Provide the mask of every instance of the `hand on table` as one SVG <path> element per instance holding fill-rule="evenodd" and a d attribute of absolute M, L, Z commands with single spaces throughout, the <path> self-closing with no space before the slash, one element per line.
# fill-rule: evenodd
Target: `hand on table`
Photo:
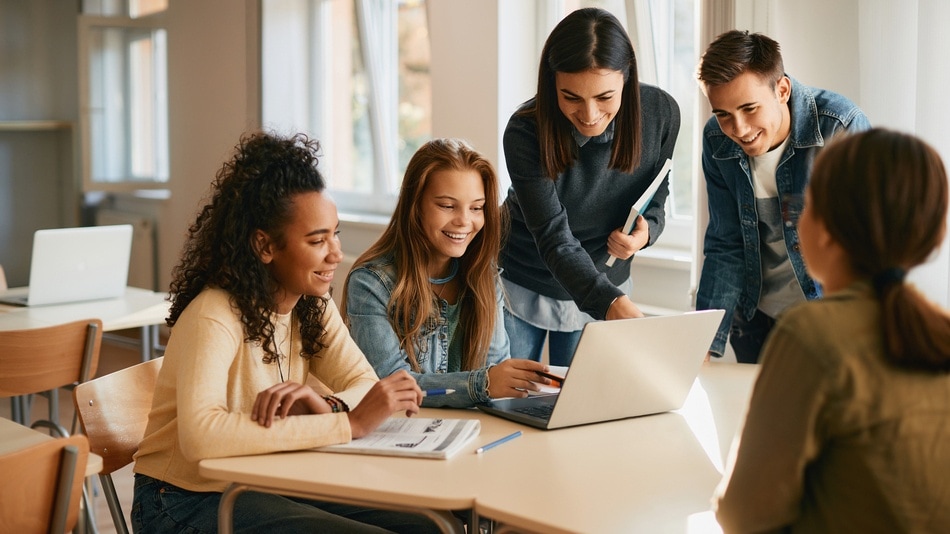
<path fill-rule="evenodd" d="M 539 375 L 536 371 L 548 372 L 549 368 L 542 363 L 531 360 L 516 358 L 510 358 L 488 369 L 489 383 L 489 396 L 493 398 L 512 397 L 526 397 L 529 391 L 540 391 L 539 383 L 550 385 L 550 380 Z"/>

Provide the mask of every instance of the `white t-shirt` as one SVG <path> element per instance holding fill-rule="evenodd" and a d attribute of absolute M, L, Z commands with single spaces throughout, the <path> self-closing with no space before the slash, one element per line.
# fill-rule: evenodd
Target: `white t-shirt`
<path fill-rule="evenodd" d="M 782 202 L 778 195 L 776 180 L 776 170 L 789 142 L 787 138 L 777 147 L 758 157 L 750 158 L 750 166 L 758 216 L 760 244 L 761 248 L 762 290 L 758 305 L 759 310 L 774 318 L 791 305 L 805 300 L 804 294 L 796 277 L 789 258 L 784 236 L 784 223 L 782 215 Z"/>

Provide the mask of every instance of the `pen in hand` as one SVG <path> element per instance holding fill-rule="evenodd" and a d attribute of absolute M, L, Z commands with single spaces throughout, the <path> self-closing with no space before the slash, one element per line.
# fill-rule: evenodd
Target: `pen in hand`
<path fill-rule="evenodd" d="M 514 439 L 522 435 L 522 431 L 517 431 L 513 433 L 476 449 L 475 453 L 480 454 L 490 449 L 502 444 L 506 442 Z"/>
<path fill-rule="evenodd" d="M 441 395 L 447 395 L 455 393 L 456 389 L 431 389 L 422 391 L 423 397 Z"/>
<path fill-rule="evenodd" d="M 561 387 L 565 377 L 560 376 L 550 373 L 542 371 L 535 371 L 535 373 L 542 377 L 550 379 L 553 383 L 553 385 L 557 387 Z"/>

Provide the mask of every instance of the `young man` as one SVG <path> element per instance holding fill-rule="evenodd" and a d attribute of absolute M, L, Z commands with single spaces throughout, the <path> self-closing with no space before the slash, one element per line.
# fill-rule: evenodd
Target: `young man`
<path fill-rule="evenodd" d="M 806 272 L 800 251 L 797 223 L 803 204 L 803 195 L 816 154 L 838 133 L 870 129 L 869 120 L 854 103 L 839 94 L 803 85 L 786 75 L 778 43 L 765 35 L 734 30 L 724 33 L 711 43 L 701 59 L 698 77 L 714 113 L 704 128 L 702 163 L 707 186 L 709 221 L 704 242 L 705 259 L 698 290 L 697 309 L 723 308 L 727 311 L 709 351 L 712 356 L 722 356 L 728 336 L 739 363 L 757 363 L 762 345 L 777 316 L 794 303 L 819 297 L 822 291 Z"/>

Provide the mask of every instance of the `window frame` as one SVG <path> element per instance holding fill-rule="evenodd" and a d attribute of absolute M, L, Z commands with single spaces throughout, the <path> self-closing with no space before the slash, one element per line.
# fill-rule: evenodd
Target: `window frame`
<path fill-rule="evenodd" d="M 320 74 L 347 65 L 351 74 L 354 66 L 341 59 L 339 55 L 352 53 L 352 47 L 343 52 L 336 49 L 331 25 L 339 25 L 341 21 L 331 15 L 333 0 L 273 0 L 274 11 L 268 11 L 268 0 L 262 0 L 262 117 L 265 129 L 278 129 L 285 134 L 304 132 L 320 141 L 326 158 L 320 161 L 328 181 L 328 189 L 333 195 L 341 212 L 368 217 L 389 216 L 395 207 L 402 176 L 399 163 L 399 95 L 397 75 L 399 60 L 398 20 L 400 4 L 391 0 L 352 0 L 344 5 L 353 8 L 352 18 L 345 22 L 354 24 L 367 90 L 367 122 L 372 162 L 369 191 L 356 191 L 337 187 L 336 178 L 351 179 L 357 175 L 342 143 L 349 143 L 355 130 L 352 114 L 348 125 L 334 115 L 336 109 L 351 109 L 351 103 L 346 99 L 357 93 L 353 89 L 342 91 L 329 84 L 330 76 Z M 317 29 L 307 32 L 312 36 L 304 59 L 307 96 L 301 97 L 308 112 L 304 118 L 290 117 L 276 107 L 272 115 L 268 110 L 270 99 L 275 98 L 280 84 L 267 85 L 276 78 L 268 75 L 270 58 L 278 58 L 282 46 L 292 46 L 276 38 L 274 52 L 267 49 L 272 40 L 268 36 L 272 23 L 267 17 L 280 13 L 284 15 L 295 11 L 305 13 L 303 27 Z M 335 77 L 337 87 L 344 82 Z M 337 57 L 336 64 L 331 59 L 331 54 Z M 335 135 L 325 135 L 332 130 Z M 289 127 L 294 131 L 283 131 Z"/>
<path fill-rule="evenodd" d="M 121 193 L 152 189 L 167 190 L 170 177 L 170 158 L 168 113 L 169 109 L 167 81 L 167 31 L 164 11 L 137 18 L 80 14 L 77 18 L 78 50 L 78 94 L 80 105 L 79 123 L 80 141 L 80 170 L 82 178 L 83 192 L 98 192 Z M 93 176 L 93 161 L 96 142 L 93 138 L 91 88 L 91 54 L 92 46 L 91 33 L 98 29 L 115 29 L 148 32 L 163 30 L 165 37 L 165 65 L 153 65 L 164 73 L 165 86 L 153 85 L 151 95 L 154 100 L 164 101 L 164 105 L 152 109 L 165 114 L 156 121 L 155 141 L 153 148 L 160 155 L 156 156 L 157 169 L 154 175 L 149 177 L 134 177 L 132 173 L 135 157 L 133 153 L 131 123 L 135 114 L 140 113 L 130 101 L 121 114 L 122 123 L 123 163 L 124 179 L 100 181 Z M 128 72 L 121 81 L 123 94 L 131 101 Z M 130 68 L 125 56 L 125 68 Z"/>

